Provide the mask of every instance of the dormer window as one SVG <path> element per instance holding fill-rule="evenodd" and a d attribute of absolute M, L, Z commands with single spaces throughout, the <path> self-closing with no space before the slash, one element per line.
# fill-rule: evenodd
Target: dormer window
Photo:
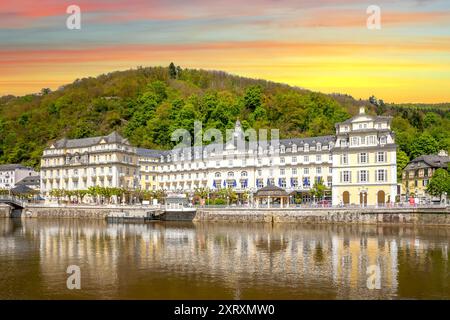
<path fill-rule="evenodd" d="M 297 152 L 297 146 L 298 145 L 294 144 L 292 146 L 292 152 Z"/>
<path fill-rule="evenodd" d="M 307 152 L 309 151 L 309 144 L 305 144 L 304 147 L 304 151 Z"/>
<path fill-rule="evenodd" d="M 381 138 L 380 136 L 380 144 L 386 144 L 386 136 L 382 136 Z"/>
<path fill-rule="evenodd" d="M 283 153 L 285 153 L 285 147 L 283 144 L 280 148 L 280 152 Z"/>
<path fill-rule="evenodd" d="M 322 150 L 322 146 L 321 143 L 317 143 L 316 148 L 317 151 L 321 151 Z"/>

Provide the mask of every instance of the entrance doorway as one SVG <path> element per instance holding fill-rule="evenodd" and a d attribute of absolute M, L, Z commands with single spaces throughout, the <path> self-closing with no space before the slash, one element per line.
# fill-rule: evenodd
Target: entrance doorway
<path fill-rule="evenodd" d="M 385 204 L 385 192 L 381 190 L 379 192 L 378 190 L 377 196 L 377 200 L 378 206 L 384 206 Z"/>
<path fill-rule="evenodd" d="M 342 196 L 343 200 L 343 204 L 346 205 L 348 205 L 350 202 L 350 195 L 348 191 L 344 191 Z"/>

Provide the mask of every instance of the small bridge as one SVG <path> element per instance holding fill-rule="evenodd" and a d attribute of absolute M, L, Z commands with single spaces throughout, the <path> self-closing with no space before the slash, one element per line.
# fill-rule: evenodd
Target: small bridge
<path fill-rule="evenodd" d="M 25 201 L 19 198 L 13 196 L 7 195 L 0 195 L 0 203 L 4 203 L 9 205 L 15 209 L 23 209 L 27 205 L 27 201 Z"/>

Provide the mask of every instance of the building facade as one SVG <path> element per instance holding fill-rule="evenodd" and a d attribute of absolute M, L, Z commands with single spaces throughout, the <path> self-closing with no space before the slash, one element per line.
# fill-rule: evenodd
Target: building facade
<path fill-rule="evenodd" d="M 141 155 L 150 154 L 154 162 L 151 175 L 157 178 L 144 185 L 156 189 L 183 192 L 193 192 L 198 188 L 208 188 L 212 190 L 223 188 L 233 188 L 237 193 L 248 192 L 252 194 L 263 187 L 270 185 L 281 187 L 292 195 L 299 194 L 304 202 L 314 201 L 309 193 L 315 182 L 322 181 L 332 192 L 332 205 L 381 205 L 395 201 L 397 194 L 396 169 L 396 152 L 395 137 L 390 128 L 391 117 L 376 117 L 365 114 L 364 108 L 360 108 L 360 114 L 342 123 L 336 124 L 336 136 L 328 136 L 274 140 L 268 142 L 260 141 L 251 147 L 244 139 L 245 135 L 238 120 L 235 127 L 233 139 L 222 145 L 211 145 L 202 147 L 182 148 L 166 151 L 140 149 Z"/>
<path fill-rule="evenodd" d="M 363 107 L 358 115 L 341 123 L 336 124 L 336 143 L 332 151 L 333 155 L 333 174 L 332 193 L 334 205 L 382 205 L 396 201 L 397 192 L 397 176 L 395 135 L 390 128 L 391 117 L 386 117 L 366 115 Z"/>
<path fill-rule="evenodd" d="M 47 196 L 52 189 L 78 190 L 87 189 L 93 186 L 125 188 L 130 189 L 135 189 L 139 187 L 138 177 L 139 173 L 138 160 L 136 150 L 128 141 L 115 132 L 105 136 L 77 139 L 62 139 L 57 141 L 44 150 L 41 162 L 41 193 Z"/>
<path fill-rule="evenodd" d="M 426 200 L 430 198 L 426 190 L 428 184 L 435 171 L 440 168 L 447 168 L 450 162 L 450 158 L 444 150 L 435 155 L 423 155 L 416 158 L 409 162 L 402 172 L 402 193 L 407 197 L 414 196 L 422 200 Z"/>
<path fill-rule="evenodd" d="M 70 190 L 83 189 L 96 185 L 108 187 L 139 188 L 143 190 L 162 190 L 170 192 L 191 193 L 200 188 L 205 188 L 214 191 L 224 188 L 232 188 L 239 194 L 247 193 L 252 195 L 259 189 L 268 186 L 278 186 L 287 191 L 291 197 L 301 197 L 302 202 L 315 201 L 310 192 L 315 182 L 321 181 L 331 192 L 332 205 L 381 205 L 395 201 L 397 193 L 396 172 L 396 149 L 394 133 L 390 129 L 390 118 L 366 115 L 362 107 L 360 114 L 342 123 L 336 124 L 336 135 L 302 138 L 248 141 L 248 132 L 244 132 L 238 120 L 232 135 L 226 143 L 164 150 L 154 150 L 132 147 L 127 140 L 114 133 L 108 136 L 70 140 L 59 140 L 44 151 L 41 174 L 41 188 L 43 195 L 55 188 Z"/>
<path fill-rule="evenodd" d="M 159 164 L 163 151 L 139 148 L 137 148 L 137 152 L 139 167 L 139 182 L 141 190 L 151 191 L 155 191 L 158 189 L 158 185 L 157 181 L 159 170 Z"/>
<path fill-rule="evenodd" d="M 27 167 L 20 164 L 7 164 L 3 165 L 0 165 L 0 189 L 11 189 L 15 187 L 17 183 L 27 177 L 32 176 L 39 175 L 33 168 Z"/>

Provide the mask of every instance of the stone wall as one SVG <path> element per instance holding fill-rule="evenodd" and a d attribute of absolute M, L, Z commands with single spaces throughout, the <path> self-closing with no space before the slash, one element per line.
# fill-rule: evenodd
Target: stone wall
<path fill-rule="evenodd" d="M 273 223 L 308 223 L 315 224 L 322 223 L 379 224 L 383 224 L 450 225 L 450 208 L 403 208 L 381 209 L 362 209 L 358 208 L 350 209 L 277 209 L 227 208 L 199 208 L 193 218 L 194 221 L 226 222 L 240 222 L 252 223 L 256 222 Z M 146 213 L 153 210 L 149 208 L 121 207 L 65 206 L 58 207 L 38 206 L 30 206 L 23 210 L 21 217 L 58 218 L 71 218 L 104 219 L 112 212 Z M 0 216 L 10 216 L 10 206 L 0 207 Z"/>
<path fill-rule="evenodd" d="M 6 218 L 10 217 L 11 211 L 11 207 L 9 205 L 1 204 L 0 205 L 0 218 Z"/>
<path fill-rule="evenodd" d="M 215 222 L 219 221 L 240 222 L 259 222 L 282 223 L 344 223 L 367 224 L 405 224 L 450 225 L 450 213 L 449 208 L 416 209 L 412 208 L 398 209 L 371 209 L 373 210 L 365 209 L 298 209 L 294 210 L 284 209 L 273 210 L 267 209 L 205 209 L 202 208 L 197 211 L 194 221 L 210 221 Z"/>
<path fill-rule="evenodd" d="M 113 212 L 126 212 L 143 213 L 149 211 L 149 209 L 138 208 L 118 207 L 104 207 L 82 206 L 51 207 L 41 206 L 34 206 L 25 208 L 22 213 L 22 217 L 39 218 L 75 218 L 98 219 L 105 219 L 107 215 Z"/>

